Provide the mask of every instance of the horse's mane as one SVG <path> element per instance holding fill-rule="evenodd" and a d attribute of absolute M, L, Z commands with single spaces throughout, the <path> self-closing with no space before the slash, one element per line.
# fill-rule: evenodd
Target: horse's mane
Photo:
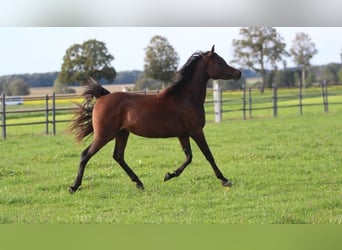
<path fill-rule="evenodd" d="M 191 55 L 187 61 L 179 71 L 177 71 L 176 75 L 176 79 L 175 83 L 166 89 L 162 92 L 165 95 L 167 95 L 176 91 L 177 91 L 183 87 L 186 83 L 190 81 L 193 75 L 196 68 L 196 66 L 198 62 L 202 57 L 205 53 L 201 52 L 202 51 L 197 51 Z"/>

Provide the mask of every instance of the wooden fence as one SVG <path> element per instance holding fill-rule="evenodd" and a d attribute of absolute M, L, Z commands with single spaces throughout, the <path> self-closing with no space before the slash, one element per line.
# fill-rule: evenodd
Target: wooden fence
<path fill-rule="evenodd" d="M 273 117 L 277 117 L 279 113 L 279 110 L 292 109 L 298 109 L 298 114 L 303 115 L 304 111 L 304 107 L 308 107 L 321 106 L 324 112 L 329 112 L 329 105 L 342 105 L 342 88 L 338 87 L 328 93 L 328 85 L 325 81 L 319 86 L 308 89 L 304 89 L 300 84 L 298 87 L 297 92 L 293 89 L 284 89 L 280 92 L 277 86 L 273 86 L 271 95 L 264 94 L 264 95 L 259 94 L 259 89 L 242 86 L 241 90 L 242 94 L 235 98 L 225 98 L 223 92 L 214 87 L 214 97 L 219 99 L 210 100 L 206 101 L 206 105 L 214 104 L 214 111 L 210 113 L 215 115 L 215 121 L 220 122 L 223 118 L 216 116 L 222 116 L 226 113 L 241 113 L 241 118 L 245 120 L 254 118 L 254 114 L 258 111 L 267 110 L 271 111 Z M 329 101 L 329 97 L 333 98 L 333 101 Z M 220 94 L 216 94 L 215 91 L 220 91 Z M 306 100 L 313 100 L 317 101 L 309 102 Z M 290 95 L 286 93 L 290 91 Z M 307 101 L 304 105 L 303 101 Z"/>
<path fill-rule="evenodd" d="M 6 96 L 2 93 L 0 100 L 1 105 L 1 109 L 0 113 L 1 121 L 2 138 L 6 140 L 7 134 L 7 127 L 16 126 L 23 126 L 45 124 L 45 133 L 48 134 L 50 133 L 49 128 L 52 124 L 52 134 L 56 136 L 56 124 L 64 122 L 70 122 L 70 119 L 65 120 L 61 119 L 57 120 L 56 113 L 61 111 L 66 112 L 72 112 L 76 110 L 76 107 L 57 107 L 56 103 L 56 99 L 60 99 L 65 100 L 71 99 L 80 98 L 80 96 L 72 95 L 57 95 L 54 92 L 52 95 L 48 95 L 40 97 L 24 97 L 24 104 L 27 102 L 43 102 L 45 105 L 38 105 L 42 107 L 36 108 L 32 108 L 8 109 L 6 104 Z M 8 115 L 19 114 L 28 114 L 26 113 L 34 114 L 38 114 L 45 118 L 38 121 L 26 122 L 8 123 Z M 41 114 L 44 113 L 44 115 Z"/>
<path fill-rule="evenodd" d="M 259 95 L 257 89 L 243 87 L 240 92 L 234 92 L 234 97 L 228 92 L 223 92 L 217 87 L 213 89 L 213 98 L 209 97 L 205 103 L 206 113 L 209 115 L 215 115 L 214 122 L 221 122 L 223 116 L 234 113 L 238 117 L 245 119 L 250 119 L 255 118 L 255 113 L 265 110 L 272 112 L 272 117 L 277 117 L 280 111 L 291 108 L 298 109 L 298 114 L 303 115 L 304 111 L 304 107 L 315 106 L 321 106 L 324 112 L 329 112 L 329 105 L 342 105 L 342 88 L 337 88 L 333 91 L 328 91 L 328 85 L 324 82 L 320 87 L 316 87 L 315 91 L 311 91 L 313 88 L 305 90 L 300 85 L 296 94 L 292 91 L 288 95 L 284 90 L 279 92 L 277 86 L 273 86 L 272 94 Z M 55 94 L 38 97 L 24 97 L 24 105 L 19 107 L 11 108 L 4 105 L 6 97 L 3 93 L 0 97 L 0 111 L 2 138 L 6 140 L 7 134 L 7 128 L 13 126 L 44 125 L 46 134 L 56 135 L 56 124 L 70 122 L 72 119 L 62 119 L 59 114 L 71 114 L 77 109 L 77 105 L 71 105 L 75 98 L 79 102 L 82 97 L 77 95 L 55 95 Z M 29 112 L 31 115 L 35 113 L 40 118 L 30 122 L 23 120 L 26 122 L 19 122 L 12 117 L 18 115 L 16 118 L 24 116 L 28 116 Z M 307 100 L 313 97 L 316 101 L 312 103 L 304 103 L 303 100 Z M 26 105 L 31 102 L 39 102 L 41 105 Z M 329 97 L 333 98 L 333 102 L 329 100 Z M 68 104 L 61 105 L 61 101 Z M 143 93 L 147 93 L 146 89 Z M 150 91 L 149 93 L 155 93 Z"/>

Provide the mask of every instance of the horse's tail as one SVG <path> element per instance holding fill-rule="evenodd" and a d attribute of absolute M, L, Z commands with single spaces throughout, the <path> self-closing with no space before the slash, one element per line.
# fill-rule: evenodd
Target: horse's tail
<path fill-rule="evenodd" d="M 94 98 L 96 99 L 108 94 L 110 94 L 110 92 L 104 88 L 92 78 L 86 79 L 87 88 L 83 94 L 85 98 L 84 102 L 81 104 L 77 104 L 78 108 L 76 112 L 73 120 L 70 125 L 69 130 L 75 134 L 77 141 L 80 141 L 87 136 L 93 134 L 92 113 L 95 102 Z"/>

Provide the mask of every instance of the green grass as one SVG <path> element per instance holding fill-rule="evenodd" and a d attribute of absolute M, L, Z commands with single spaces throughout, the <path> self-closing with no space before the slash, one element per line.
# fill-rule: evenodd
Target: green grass
<path fill-rule="evenodd" d="M 145 192 L 138 191 L 122 169 L 112 160 L 113 142 L 109 143 L 88 164 L 81 189 L 72 196 L 66 191 L 76 176 L 80 154 L 90 141 L 76 144 L 72 135 L 63 132 L 67 124 L 57 124 L 58 136 L 45 136 L 40 125 L 23 127 L 8 127 L 8 140 L 0 140 L 1 161 L 0 166 L 0 223 L 7 223 L 203 223 L 258 223 L 342 223 L 342 168 L 341 164 L 342 132 L 341 127 L 342 109 L 335 109 L 326 115 L 321 111 L 304 113 L 302 117 L 297 115 L 287 116 L 280 116 L 276 119 L 226 120 L 218 125 L 208 121 L 205 131 L 207 139 L 217 163 L 225 175 L 233 181 L 234 185 L 229 191 L 221 186 L 211 168 L 194 143 L 192 143 L 194 157 L 192 162 L 181 176 L 164 183 L 163 179 L 166 172 L 173 170 L 183 162 L 184 156 L 177 139 L 147 139 L 131 135 L 125 155 L 127 162 L 138 175 L 145 186 Z"/>

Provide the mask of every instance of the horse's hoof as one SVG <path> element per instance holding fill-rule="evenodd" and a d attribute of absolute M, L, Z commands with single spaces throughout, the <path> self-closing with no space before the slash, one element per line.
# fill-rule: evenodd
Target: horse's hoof
<path fill-rule="evenodd" d="M 164 178 L 164 182 L 165 182 L 171 179 L 172 177 L 170 173 L 166 173 L 166 174 Z"/>
<path fill-rule="evenodd" d="M 76 192 L 76 188 L 75 190 L 73 186 L 70 186 L 69 189 L 68 189 L 70 194 L 74 194 Z"/>
<path fill-rule="evenodd" d="M 144 191 L 144 187 L 142 183 L 137 183 L 136 186 L 139 190 Z"/>
<path fill-rule="evenodd" d="M 228 180 L 223 180 L 222 182 L 222 186 L 227 187 L 232 187 L 233 185 L 233 183 L 227 179 Z"/>

